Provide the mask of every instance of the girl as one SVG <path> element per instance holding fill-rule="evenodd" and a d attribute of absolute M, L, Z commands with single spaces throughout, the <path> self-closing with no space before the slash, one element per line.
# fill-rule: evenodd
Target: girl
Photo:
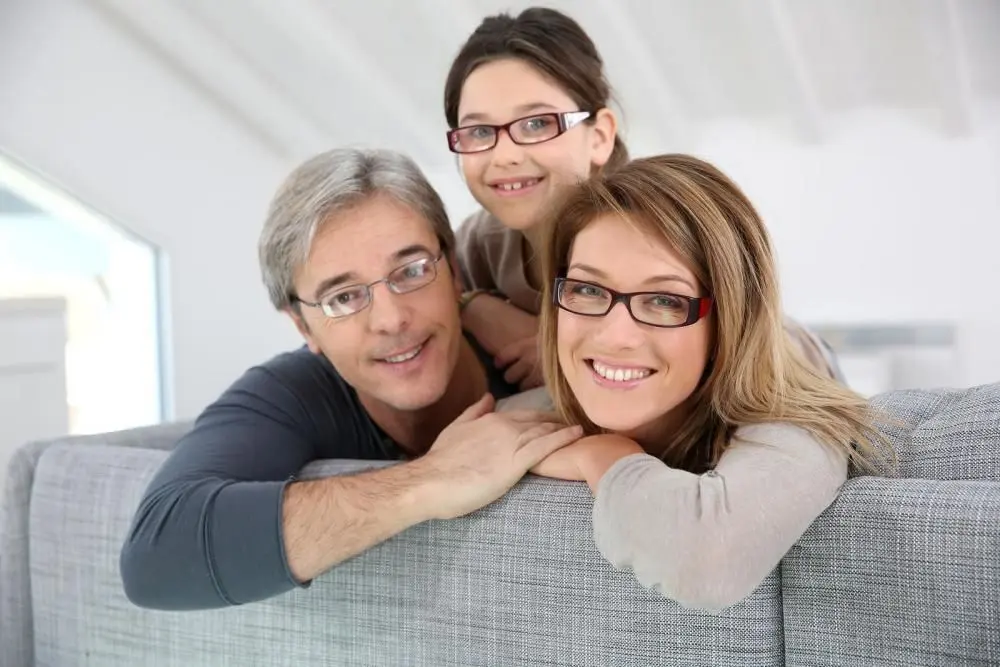
<path fill-rule="evenodd" d="M 573 19 L 550 8 L 529 8 L 515 17 L 505 14 L 487 17 L 463 45 L 448 74 L 444 93 L 449 149 L 458 154 L 465 182 L 483 210 L 466 219 L 457 232 L 457 256 L 467 291 L 461 300 L 463 324 L 506 371 L 507 380 L 525 389 L 542 384 L 541 368 L 538 363 L 537 324 L 542 284 L 538 256 L 541 221 L 567 188 L 600 172 L 613 170 L 628 162 L 629 154 L 618 132 L 618 119 L 609 107 L 610 87 L 605 77 L 603 61 L 591 39 Z M 827 374 L 835 374 L 833 363 L 821 341 L 790 321 L 787 327 L 814 365 Z"/>
<path fill-rule="evenodd" d="M 576 187 L 554 217 L 544 254 L 545 299 L 540 320 L 546 383 L 560 416 L 591 434 L 544 460 L 533 473 L 587 482 L 595 494 L 594 528 L 597 547 L 613 565 L 632 568 L 639 582 L 687 606 L 714 611 L 736 604 L 754 590 L 821 512 L 834 500 L 852 462 L 874 469 L 882 442 L 865 399 L 812 368 L 784 332 L 774 259 L 764 225 L 739 188 L 709 164 L 688 156 L 668 155 L 635 160 L 615 172 Z"/>

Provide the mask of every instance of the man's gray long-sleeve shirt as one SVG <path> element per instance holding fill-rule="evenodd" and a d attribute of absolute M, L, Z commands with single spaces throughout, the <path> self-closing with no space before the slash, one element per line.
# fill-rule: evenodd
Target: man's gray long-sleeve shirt
<path fill-rule="evenodd" d="M 399 460 L 403 455 L 399 447 L 371 420 L 354 391 L 324 358 L 303 347 L 251 368 L 198 417 L 192 430 L 180 440 L 150 483 L 136 513 L 121 552 L 120 569 L 127 597 L 138 606 L 170 610 L 214 608 L 266 599 L 299 586 L 287 566 L 282 535 L 282 506 L 285 486 L 311 461 L 322 459 Z M 515 392 L 473 342 L 487 371 L 491 391 L 499 400 Z"/>

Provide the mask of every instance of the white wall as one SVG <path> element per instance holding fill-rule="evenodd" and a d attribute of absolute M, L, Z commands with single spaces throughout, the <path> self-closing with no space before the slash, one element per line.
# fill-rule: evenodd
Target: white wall
<path fill-rule="evenodd" d="M 191 418 L 250 365 L 301 342 L 290 323 L 271 309 L 257 270 L 256 242 L 268 201 L 295 161 L 275 154 L 198 91 L 196 87 L 143 48 L 90 3 L 59 0 L 20 0 L 5 6 L 0 26 L 0 148 L 90 205 L 164 250 L 169 262 L 165 287 L 166 339 L 170 348 L 166 365 L 173 389 L 173 417 Z M 470 200 L 454 169 L 427 173 L 449 203 L 464 211 L 471 210 Z"/>
<path fill-rule="evenodd" d="M 920 320 L 967 318 L 987 309 L 992 317 L 1000 317 L 1000 297 L 997 293 L 996 247 L 1000 244 L 1000 160 L 995 147 L 981 135 L 953 140 L 941 139 L 924 128 L 903 124 L 897 114 L 875 113 L 850 119 L 836 130 L 831 142 L 815 147 L 789 145 L 745 127 L 720 128 L 696 150 L 728 172 L 754 201 L 773 235 L 780 261 L 787 307 L 806 319 L 832 322 Z"/>
<path fill-rule="evenodd" d="M 960 385 L 1000 381 L 1000 354 L 995 341 L 1000 341 L 1000 269 L 996 260 L 1000 246 L 1000 113 L 981 119 L 974 135 L 948 140 L 925 126 L 909 124 L 898 114 L 875 112 L 847 118 L 833 128 L 830 140 L 819 146 L 792 145 L 745 126 L 719 127 L 693 151 L 719 165 L 742 186 L 770 227 L 777 249 L 787 312 L 806 322 L 842 325 L 873 323 L 949 323 L 956 326 L 961 369 L 953 376 Z"/>
<path fill-rule="evenodd" d="M 290 325 L 269 308 L 258 274 L 255 243 L 268 199 L 292 163 L 271 151 L 155 57 L 142 49 L 89 3 L 36 0 L 15 3 L 0 22 L 0 147 L 163 249 L 170 259 L 167 306 L 176 417 L 192 417 L 249 365 L 299 342 Z M 793 146 L 744 126 L 717 128 L 694 152 L 714 160 L 744 186 L 771 225 L 780 255 L 787 308 L 801 319 L 844 322 L 879 319 L 956 319 L 977 323 L 975 381 L 1000 380 L 1000 359 L 989 351 L 992 331 L 1000 330 L 1000 303 L 994 289 L 1000 283 L 993 262 L 1000 235 L 1000 140 L 944 140 L 883 115 L 855 118 L 835 130 L 832 142 L 816 147 Z M 456 217 L 474 207 L 453 167 L 430 172 Z"/>
<path fill-rule="evenodd" d="M 296 341 L 293 329 L 270 309 L 258 274 L 255 250 L 256 235 L 269 197 L 288 168 L 182 80 L 111 25 L 87 3 L 35 0 L 8 4 L 0 28 L 0 147 L 93 206 L 165 250 L 169 260 L 167 337 L 171 345 L 176 416 L 191 417 L 250 364 Z"/>

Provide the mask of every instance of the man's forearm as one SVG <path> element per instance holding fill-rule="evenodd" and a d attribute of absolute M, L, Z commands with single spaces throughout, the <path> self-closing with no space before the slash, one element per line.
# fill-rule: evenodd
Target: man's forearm
<path fill-rule="evenodd" d="M 282 512 L 284 543 L 289 570 L 299 582 L 306 582 L 344 561 L 431 517 L 428 511 L 429 503 L 422 501 L 428 488 L 428 478 L 414 461 L 352 475 L 336 476 L 318 480 L 296 482 L 286 486 Z"/>

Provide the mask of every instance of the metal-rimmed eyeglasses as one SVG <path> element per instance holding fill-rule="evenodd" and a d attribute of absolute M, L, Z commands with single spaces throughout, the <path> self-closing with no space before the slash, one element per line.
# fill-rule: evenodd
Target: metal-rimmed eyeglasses
<path fill-rule="evenodd" d="M 528 145 L 542 143 L 553 139 L 579 124 L 591 116 L 590 111 L 573 111 L 536 114 L 516 119 L 508 123 L 500 125 L 479 124 L 460 127 L 446 132 L 450 151 L 461 154 L 474 153 L 490 150 L 496 146 L 501 131 L 505 131 L 513 142 L 520 145 Z"/>
<path fill-rule="evenodd" d="M 559 307 L 574 314 L 593 317 L 605 317 L 618 302 L 623 303 L 633 320 L 642 324 L 665 328 L 677 328 L 691 325 L 709 314 L 713 301 L 712 297 L 692 297 L 663 292 L 641 292 L 623 293 L 595 283 L 560 277 L 554 280 L 553 302 Z"/>
<path fill-rule="evenodd" d="M 317 303 L 295 298 L 297 302 L 307 306 L 321 308 L 326 317 L 334 319 L 346 317 L 362 311 L 371 304 L 373 296 L 373 287 L 384 282 L 388 289 L 397 294 L 404 294 L 415 291 L 432 283 L 437 275 L 436 265 L 445 256 L 443 252 L 434 257 L 426 256 L 408 262 L 394 269 L 385 277 L 367 284 L 349 285 L 335 290 L 324 296 Z"/>

